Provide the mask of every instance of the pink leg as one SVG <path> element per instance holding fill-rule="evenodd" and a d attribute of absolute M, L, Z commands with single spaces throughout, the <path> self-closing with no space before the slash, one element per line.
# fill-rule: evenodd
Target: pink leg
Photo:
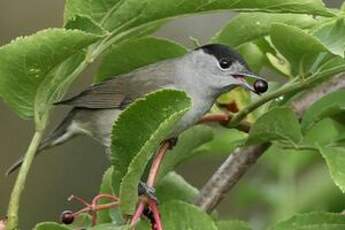
<path fill-rule="evenodd" d="M 152 229 L 155 230 L 163 230 L 163 228 L 161 222 L 160 213 L 156 202 L 152 200 L 149 201 L 149 206 L 152 211 L 154 219 L 154 225 Z"/>
<path fill-rule="evenodd" d="M 150 187 L 154 187 L 159 170 L 162 161 L 166 153 L 171 147 L 171 142 L 167 141 L 166 141 L 161 144 L 160 148 L 156 154 L 154 158 L 153 162 L 151 166 L 149 175 L 146 184 Z M 136 211 L 131 220 L 131 226 L 134 226 L 139 220 L 142 215 L 145 206 L 145 202 L 143 199 L 139 204 Z M 154 215 L 159 215 L 157 206 L 155 205 L 156 210 L 152 210 Z M 158 212 L 158 213 L 154 213 L 157 212 Z"/>

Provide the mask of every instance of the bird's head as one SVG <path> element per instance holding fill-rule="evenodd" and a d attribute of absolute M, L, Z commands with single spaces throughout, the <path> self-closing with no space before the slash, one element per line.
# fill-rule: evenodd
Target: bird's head
<path fill-rule="evenodd" d="M 262 78 L 251 72 L 247 64 L 240 54 L 227 46 L 219 44 L 210 44 L 199 47 L 189 53 L 189 57 L 192 61 L 194 68 L 196 68 L 199 75 L 206 79 L 207 84 L 220 92 L 225 92 L 237 86 L 241 86 L 257 94 L 260 94 L 266 92 L 268 87 L 267 82 Z"/>

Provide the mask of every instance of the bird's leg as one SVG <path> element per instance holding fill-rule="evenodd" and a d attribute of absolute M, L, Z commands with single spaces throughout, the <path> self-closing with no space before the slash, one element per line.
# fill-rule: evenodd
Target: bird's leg
<path fill-rule="evenodd" d="M 96 224 L 97 212 L 98 211 L 111 208 L 117 207 L 119 203 L 119 198 L 113 195 L 107 194 L 98 194 L 92 199 L 91 203 L 86 202 L 85 200 L 77 196 L 73 195 L 71 195 L 68 199 L 69 201 L 73 200 L 77 200 L 78 201 L 85 206 L 84 208 L 74 213 L 73 213 L 68 214 L 74 217 L 72 218 L 76 217 L 82 213 L 86 213 L 90 215 L 92 219 L 92 223 L 93 227 Z M 100 199 L 106 199 L 111 201 L 111 202 L 104 204 L 97 204 Z M 62 222 L 65 222 L 63 215 L 62 217 Z M 68 222 L 71 223 L 73 222 Z"/>
<path fill-rule="evenodd" d="M 177 139 L 173 138 L 162 142 L 162 143 L 157 153 L 156 153 L 152 163 L 146 185 L 142 185 L 140 186 L 146 190 L 149 190 L 149 192 L 143 192 L 147 194 L 147 199 L 141 199 L 133 216 L 131 220 L 131 226 L 134 226 L 138 221 L 142 215 L 144 211 L 146 205 L 148 205 L 153 215 L 155 223 L 152 226 L 154 230 L 161 230 L 160 215 L 157 206 L 158 202 L 154 195 L 154 187 L 157 177 L 161 163 L 167 151 L 173 147 L 176 143 Z M 152 198 L 152 194 L 153 196 L 155 198 Z"/>

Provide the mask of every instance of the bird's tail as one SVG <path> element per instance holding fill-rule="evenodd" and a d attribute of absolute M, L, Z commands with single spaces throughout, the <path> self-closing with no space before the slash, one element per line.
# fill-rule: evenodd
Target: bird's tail
<path fill-rule="evenodd" d="M 54 130 L 54 131 L 49 134 L 40 144 L 35 155 L 35 157 L 44 150 L 48 149 L 49 148 L 63 143 L 68 140 L 73 136 L 75 135 L 74 133 L 70 132 L 68 132 L 68 129 L 71 124 L 73 119 L 76 112 L 76 110 L 72 110 L 65 118 Z M 8 176 L 21 167 L 22 164 L 24 159 L 24 156 L 23 156 L 15 162 L 6 172 L 6 176 Z"/>

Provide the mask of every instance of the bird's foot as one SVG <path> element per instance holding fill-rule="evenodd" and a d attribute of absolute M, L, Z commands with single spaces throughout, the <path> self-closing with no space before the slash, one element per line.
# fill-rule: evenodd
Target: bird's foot
<path fill-rule="evenodd" d="M 61 221 L 65 224 L 69 224 L 73 223 L 74 219 L 80 215 L 80 214 L 85 213 L 91 216 L 92 223 L 93 227 L 96 223 L 97 216 L 97 212 L 101 210 L 113 208 L 117 207 L 119 203 L 119 198 L 113 195 L 109 194 L 98 194 L 92 199 L 91 203 L 86 202 L 85 200 L 77 196 L 73 195 L 71 195 L 68 199 L 69 201 L 74 200 L 75 200 L 79 201 L 82 205 L 86 206 L 80 210 L 76 212 L 73 212 L 68 210 L 64 211 L 61 215 Z M 109 203 L 102 204 L 98 204 L 98 202 L 102 199 L 106 199 L 110 201 Z"/>
<path fill-rule="evenodd" d="M 163 145 L 165 143 L 169 144 L 168 145 L 168 149 L 170 149 L 170 150 L 174 148 L 176 145 L 178 141 L 178 138 L 177 137 L 173 137 L 168 139 L 163 141 L 162 144 Z"/>
<path fill-rule="evenodd" d="M 142 189 L 142 193 L 146 194 L 143 199 L 141 199 L 134 214 L 133 215 L 131 221 L 132 228 L 140 219 L 143 214 L 151 220 L 153 230 L 161 230 L 162 228 L 159 210 L 158 209 L 158 201 L 154 194 L 154 190 L 153 186 L 155 185 L 156 179 L 159 171 L 160 165 L 167 151 L 173 147 L 177 143 L 177 138 L 172 138 L 162 142 L 160 148 L 157 153 L 156 153 L 152 163 L 146 184 L 142 183 L 139 184 L 139 195 Z M 145 208 L 153 212 L 149 216 L 145 215 Z"/>
<path fill-rule="evenodd" d="M 155 193 L 155 188 L 149 186 L 143 182 L 140 182 L 138 188 L 138 195 L 141 196 L 145 196 L 150 199 L 156 201 L 158 204 L 158 200 Z"/>

